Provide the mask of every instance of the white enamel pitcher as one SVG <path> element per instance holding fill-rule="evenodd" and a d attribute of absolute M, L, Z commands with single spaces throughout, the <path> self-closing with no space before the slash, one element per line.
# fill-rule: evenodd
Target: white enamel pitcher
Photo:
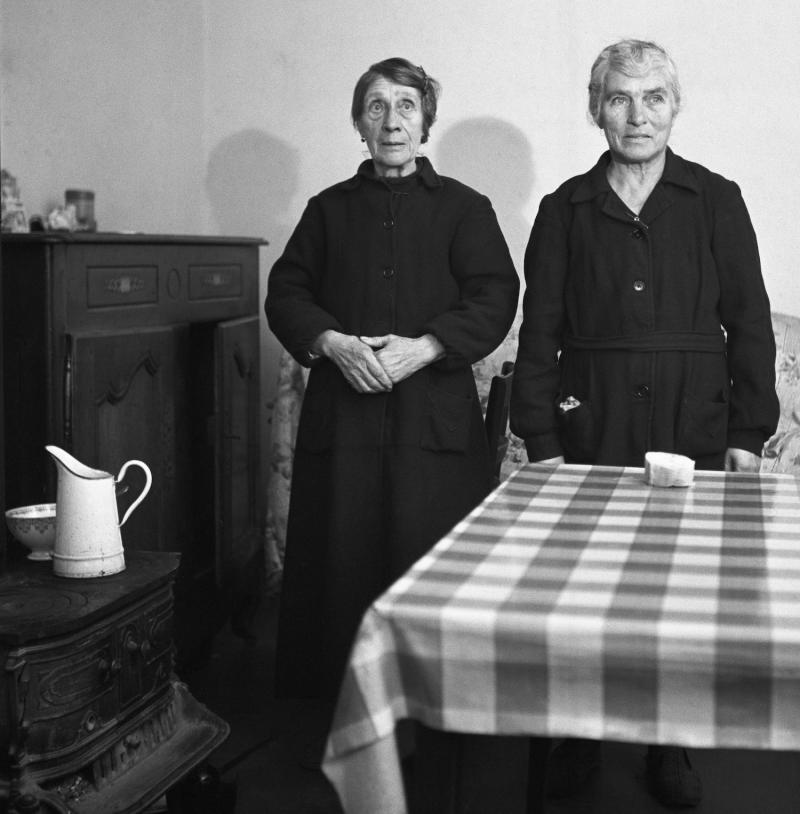
<path fill-rule="evenodd" d="M 120 528 L 148 493 L 153 482 L 149 467 L 141 461 L 131 460 L 124 464 L 116 478 L 110 473 L 88 467 L 57 446 L 47 445 L 46 449 L 57 464 L 56 535 L 53 553 L 53 571 L 58 576 L 83 578 L 104 576 L 117 573 L 126 568 Z M 118 514 L 116 486 L 130 466 L 138 466 L 145 472 L 146 482 L 142 491 L 129 507 L 120 522 Z"/>

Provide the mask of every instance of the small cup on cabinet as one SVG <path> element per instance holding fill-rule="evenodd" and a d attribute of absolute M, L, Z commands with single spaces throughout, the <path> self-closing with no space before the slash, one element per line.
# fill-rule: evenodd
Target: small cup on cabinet
<path fill-rule="evenodd" d="M 94 215 L 94 204 L 95 194 L 92 190 L 76 189 L 67 189 L 65 192 L 65 207 L 74 206 L 76 222 L 76 231 L 81 231 L 94 232 L 98 229 Z"/>

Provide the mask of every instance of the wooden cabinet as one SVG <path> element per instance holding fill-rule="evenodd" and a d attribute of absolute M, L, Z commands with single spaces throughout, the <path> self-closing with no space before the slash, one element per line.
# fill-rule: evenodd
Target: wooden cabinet
<path fill-rule="evenodd" d="M 140 235 L 47 233 L 2 236 L 3 326 L 5 374 L 5 430 L 7 507 L 54 500 L 56 471 L 43 447 L 50 442 L 66 448 L 85 464 L 117 474 L 124 461 L 140 458 L 153 470 L 153 490 L 121 530 L 126 550 L 178 550 L 182 556 L 176 587 L 176 625 L 179 654 L 189 656 L 254 589 L 251 576 L 261 570 L 261 522 L 259 414 L 259 295 L 258 250 L 263 241 L 254 239 Z M 138 484 L 131 483 L 130 494 L 138 493 Z"/>
<path fill-rule="evenodd" d="M 173 673 L 172 612 L 171 585 L 179 562 L 176 554 L 134 551 L 126 554 L 126 570 L 110 577 L 68 580 L 54 576 L 47 562 L 23 561 L 0 577 L 0 810 L 33 810 L 38 800 L 42 810 L 78 814 L 132 814 L 143 810 L 210 754 L 228 736 L 228 725 L 196 701 Z"/>
<path fill-rule="evenodd" d="M 5 502 L 5 468 L 4 464 L 5 456 L 4 445 L 0 450 L 0 513 L 4 513 L 6 507 Z M 5 570 L 6 564 L 6 551 L 8 535 L 7 529 L 4 522 L 0 528 L 0 573 Z M 0 427 L 4 427 L 3 411 L 4 411 L 3 388 L 3 374 L 2 331 L 0 331 Z M 0 314 L 2 314 L 2 253 L 0 253 Z"/>

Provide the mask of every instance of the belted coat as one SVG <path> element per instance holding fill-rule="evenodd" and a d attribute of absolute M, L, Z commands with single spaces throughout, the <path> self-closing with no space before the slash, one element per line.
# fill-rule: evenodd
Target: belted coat
<path fill-rule="evenodd" d="M 311 198 L 284 252 L 271 270 L 265 307 L 270 328 L 295 359 L 311 368 L 301 411 L 294 461 L 278 632 L 277 683 L 280 695 L 335 697 L 358 623 L 369 604 L 489 492 L 490 465 L 482 414 L 471 365 L 491 352 L 505 338 L 516 312 L 520 282 L 489 199 L 454 179 L 439 176 L 424 157 L 413 176 L 391 181 L 377 177 L 367 160 L 353 177 Z M 445 347 L 445 356 L 396 385 L 390 393 L 364 394 L 354 391 L 333 362 L 310 355 L 313 341 L 327 328 L 357 336 L 378 336 L 391 333 L 412 338 L 433 333 Z"/>
<path fill-rule="evenodd" d="M 605 175 L 611 155 L 606 152 L 588 173 L 570 179 L 541 201 L 525 256 L 526 288 L 511 402 L 511 429 L 525 441 L 531 461 L 562 455 L 572 462 L 642 466 L 646 450 L 676 452 L 695 459 L 697 468 L 722 469 L 726 449 L 733 446 L 758 454 L 778 424 L 779 408 L 775 387 L 775 346 L 768 296 L 763 282 L 755 233 L 738 186 L 698 164 L 684 160 L 668 149 L 663 174 L 637 217 L 613 191 Z M 564 411 L 559 406 L 571 396 L 580 405 Z"/>

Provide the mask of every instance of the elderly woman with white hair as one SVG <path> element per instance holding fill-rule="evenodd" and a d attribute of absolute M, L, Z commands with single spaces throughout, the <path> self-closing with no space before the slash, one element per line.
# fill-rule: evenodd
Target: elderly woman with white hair
<path fill-rule="evenodd" d="M 779 414 L 774 375 L 775 343 L 755 234 L 738 185 L 673 153 L 667 145 L 681 99 L 676 67 L 667 53 L 655 43 L 627 39 L 603 49 L 593 66 L 589 86 L 589 113 L 604 134 L 609 148 L 590 171 L 570 179 L 541 201 L 525 257 L 526 290 L 511 404 L 511 431 L 524 439 L 531 462 L 642 466 L 647 450 L 660 450 L 692 457 L 698 469 L 758 471 L 763 444 L 775 431 Z M 702 799 L 701 783 L 685 749 L 663 744 L 647 748 L 647 777 L 650 790 L 666 806 L 693 806 Z M 587 783 L 599 759 L 599 743 L 569 739 L 553 750 L 548 767 L 548 793 L 564 797 Z M 651 704 L 657 696 L 656 674 L 628 676 L 631 692 L 625 700 L 608 699 L 608 703 Z M 653 588 L 652 623 L 659 621 L 659 592 Z"/>

